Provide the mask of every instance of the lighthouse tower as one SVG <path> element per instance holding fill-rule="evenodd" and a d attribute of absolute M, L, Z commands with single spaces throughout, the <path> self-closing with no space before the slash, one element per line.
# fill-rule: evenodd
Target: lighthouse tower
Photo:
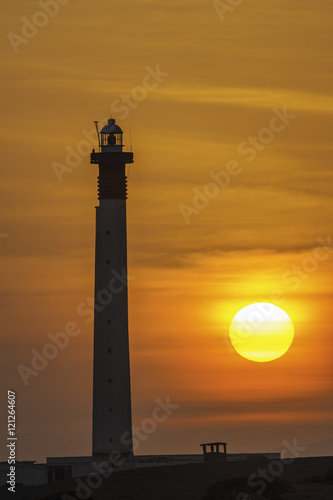
<path fill-rule="evenodd" d="M 127 195 L 127 179 L 125 172 L 126 164 L 133 163 L 133 153 L 123 151 L 123 132 L 113 119 L 109 119 L 107 124 L 99 131 L 97 122 L 95 122 L 99 141 L 99 152 L 93 150 L 90 163 L 99 165 L 98 188 L 99 205 L 96 209 L 95 285 L 94 352 L 93 393 L 93 457 L 105 458 L 118 451 L 124 459 L 130 459 L 132 455 L 132 436 L 128 320 L 127 263 L 126 201 Z"/>

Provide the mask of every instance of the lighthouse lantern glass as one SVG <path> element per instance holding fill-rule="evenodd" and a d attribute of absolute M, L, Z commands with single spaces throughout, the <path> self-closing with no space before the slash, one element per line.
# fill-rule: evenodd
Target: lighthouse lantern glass
<path fill-rule="evenodd" d="M 118 151 L 122 151 L 123 147 L 123 136 L 122 138 L 123 133 L 121 128 L 116 124 L 114 119 L 109 119 L 107 124 L 103 127 L 100 133 L 100 141 L 101 151 L 104 152 Z"/>

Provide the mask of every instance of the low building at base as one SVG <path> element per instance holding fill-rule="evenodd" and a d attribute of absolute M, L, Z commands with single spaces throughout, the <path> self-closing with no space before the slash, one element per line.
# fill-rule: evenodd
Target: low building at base
<path fill-rule="evenodd" d="M 134 456 L 131 462 L 125 461 L 122 465 L 117 467 L 117 463 L 105 462 L 98 463 L 92 456 L 74 457 L 55 457 L 47 458 L 45 463 L 39 463 L 32 461 L 24 461 L 16 462 L 15 466 L 16 478 L 16 485 L 31 486 L 43 485 L 65 480 L 101 474 L 105 471 L 106 464 L 115 472 L 135 468 L 158 467 L 176 465 L 184 465 L 194 463 L 205 463 L 204 454 L 180 454 L 178 455 L 142 455 Z M 241 454 L 228 454 L 225 460 L 214 463 L 220 463 L 222 467 L 224 462 L 258 460 L 280 460 L 280 453 L 243 453 Z M 0 462 L 0 486 L 4 487 L 7 483 L 8 479 L 9 467 L 8 462 Z"/>

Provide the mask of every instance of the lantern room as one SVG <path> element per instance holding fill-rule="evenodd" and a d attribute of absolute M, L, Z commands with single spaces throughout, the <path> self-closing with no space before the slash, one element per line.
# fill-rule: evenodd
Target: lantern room
<path fill-rule="evenodd" d="M 107 124 L 106 123 L 99 133 L 97 123 L 95 121 L 99 140 L 100 152 L 122 152 L 123 148 L 123 132 L 121 128 L 115 123 L 115 119 L 110 118 Z"/>

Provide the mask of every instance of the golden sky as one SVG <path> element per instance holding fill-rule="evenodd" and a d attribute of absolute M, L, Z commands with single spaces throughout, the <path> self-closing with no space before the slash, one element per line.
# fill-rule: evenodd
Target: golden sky
<path fill-rule="evenodd" d="M 20 459 L 42 459 L 46 456 L 91 454 L 92 370 L 92 322 L 77 313 L 77 307 L 93 296 L 95 206 L 97 202 L 96 167 L 89 164 L 89 153 L 93 146 L 93 122 L 113 116 L 124 130 L 127 147 L 132 143 L 135 163 L 129 168 L 128 230 L 129 300 L 133 417 L 136 427 L 152 415 L 157 398 L 177 403 L 180 407 L 142 443 L 136 453 L 200 453 L 200 442 L 227 441 L 230 451 L 261 451 L 281 448 L 284 439 L 307 444 L 331 439 L 332 401 L 333 264 L 332 203 L 333 184 L 331 136 L 333 107 L 331 54 L 333 5 L 331 1 L 245 0 L 223 13 L 217 3 L 200 0 L 99 0 L 1 1 L 2 63 L 1 95 L 2 99 L 1 143 L 2 161 L 0 245 L 1 267 L 1 386 L 17 391 L 19 448 Z M 271 302 L 284 308 L 295 324 L 295 341 L 286 355 L 270 363 L 257 363 L 243 359 L 231 349 L 227 334 L 230 322 L 238 310 L 252 302 Z M 62 332 L 67 322 L 76 322 L 82 332 L 25 386 L 16 366 L 31 366 L 32 348 L 40 352 L 50 340 L 48 334 Z"/>

